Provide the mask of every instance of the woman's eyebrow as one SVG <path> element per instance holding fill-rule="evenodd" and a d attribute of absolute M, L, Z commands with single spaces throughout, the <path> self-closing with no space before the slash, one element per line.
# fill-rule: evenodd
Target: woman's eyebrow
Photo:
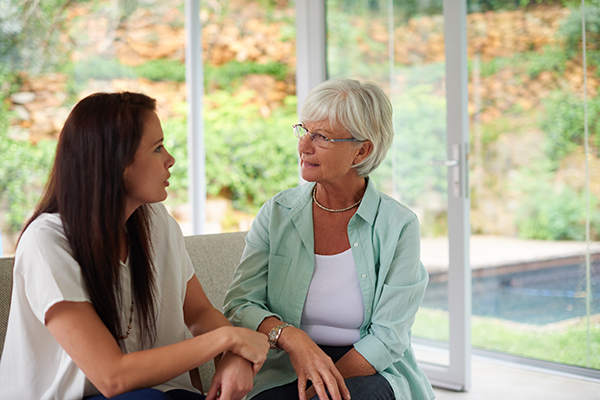
<path fill-rule="evenodd" d="M 324 128 L 317 128 L 315 131 L 315 132 L 320 133 L 322 132 L 330 135 L 331 133 L 331 132 Z"/>

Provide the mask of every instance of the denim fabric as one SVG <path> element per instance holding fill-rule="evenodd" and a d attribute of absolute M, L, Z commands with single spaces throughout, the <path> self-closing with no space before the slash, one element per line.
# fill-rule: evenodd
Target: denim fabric
<path fill-rule="evenodd" d="M 344 380 L 350 392 L 352 400 L 395 400 L 392 388 L 388 381 L 377 372 L 375 375 L 351 378 Z M 253 397 L 252 400 L 298 400 L 298 380 L 294 382 L 267 390 Z M 320 345 L 321 349 L 331 358 L 334 363 L 338 361 L 346 352 L 354 347 L 350 346 L 337 347 Z M 317 395 L 310 400 L 319 400 Z"/>
<path fill-rule="evenodd" d="M 350 392 L 352 400 L 395 400 L 393 391 L 389 383 L 384 377 L 377 373 L 377 374 L 369 376 L 346 379 L 345 382 Z M 299 400 L 298 391 L 298 382 L 295 381 L 289 384 L 267 390 L 253 397 L 252 400 Z M 314 396 L 311 400 L 319 400 L 318 396 Z"/>
<path fill-rule="evenodd" d="M 137 390 L 112 397 L 111 400 L 205 400 L 205 395 L 195 393 L 185 390 L 179 389 L 171 390 L 166 393 L 164 393 L 156 389 L 149 388 Z M 84 398 L 84 400 L 106 400 L 107 398 L 102 395 L 96 395 L 94 396 L 89 396 Z"/>

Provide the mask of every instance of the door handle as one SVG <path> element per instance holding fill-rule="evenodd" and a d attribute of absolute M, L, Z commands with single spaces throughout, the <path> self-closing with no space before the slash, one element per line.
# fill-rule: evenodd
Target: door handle
<path fill-rule="evenodd" d="M 444 160 L 432 160 L 429 164 L 436 165 L 440 165 L 445 166 L 452 169 L 451 174 L 451 179 L 452 193 L 453 197 L 460 197 L 461 193 L 461 186 L 460 177 L 461 173 L 460 168 L 460 146 L 457 144 L 452 144 L 452 159 Z"/>

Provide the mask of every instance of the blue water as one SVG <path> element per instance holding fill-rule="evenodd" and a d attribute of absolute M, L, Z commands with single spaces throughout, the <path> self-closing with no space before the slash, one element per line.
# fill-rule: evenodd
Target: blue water
<path fill-rule="evenodd" d="M 473 278 L 472 283 L 472 309 L 473 315 L 497 318 L 522 323 L 543 325 L 586 315 L 586 283 L 585 267 L 581 265 L 567 265 L 565 266 L 480 278 Z M 447 310 L 447 282 L 430 282 L 422 304 L 423 307 Z M 600 262 L 594 262 L 591 269 L 592 296 L 590 314 L 600 313 Z"/>

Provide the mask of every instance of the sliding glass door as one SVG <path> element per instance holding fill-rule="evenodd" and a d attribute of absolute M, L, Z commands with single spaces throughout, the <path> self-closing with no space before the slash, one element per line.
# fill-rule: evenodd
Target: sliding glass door
<path fill-rule="evenodd" d="M 472 209 L 473 317 L 473 346 L 524 362 L 542 365 L 539 361 L 551 362 L 551 367 L 600 377 L 600 298 L 598 294 L 600 279 L 600 128 L 600 98 L 598 94 L 598 65 L 600 50 L 596 18 L 600 10 L 598 2 L 586 2 L 584 9 L 581 1 L 540 4 L 536 2 L 494 2 L 470 0 L 467 22 L 472 149 L 471 164 Z M 582 34 L 584 24 L 588 33 Z"/>
<path fill-rule="evenodd" d="M 468 125 L 465 26 L 466 4 L 456 1 L 444 8 L 441 2 L 343 1 L 326 1 L 327 73 L 329 78 L 345 77 L 378 83 L 389 94 L 394 107 L 395 140 L 386 160 L 371 177 L 379 189 L 389 194 L 413 210 L 420 218 L 422 234 L 422 260 L 431 277 L 431 283 L 413 329 L 417 355 L 433 384 L 458 390 L 469 389 L 470 333 L 470 276 L 468 252 L 469 228 L 469 201 L 467 181 Z M 435 347 L 419 345 L 436 343 Z"/>

